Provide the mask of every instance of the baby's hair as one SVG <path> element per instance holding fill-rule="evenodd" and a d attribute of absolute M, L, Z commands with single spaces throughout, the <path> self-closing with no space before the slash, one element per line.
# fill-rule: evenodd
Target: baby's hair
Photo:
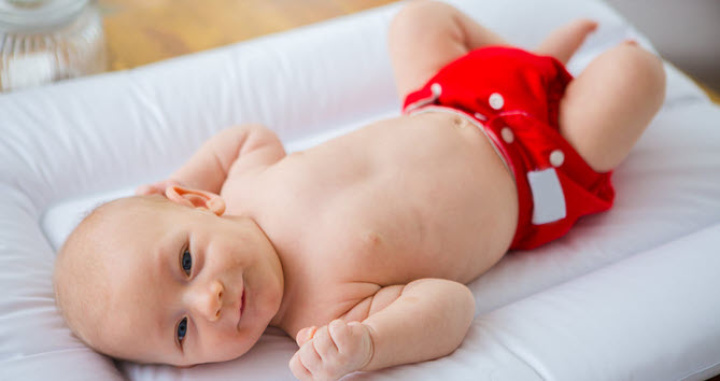
<path fill-rule="evenodd" d="M 104 307 L 110 296 L 105 285 L 107 281 L 103 275 L 107 270 L 98 252 L 105 249 L 105 240 L 94 230 L 109 218 L 115 218 L 115 213 L 131 210 L 131 206 L 147 206 L 157 203 L 167 203 L 166 199 L 161 196 L 133 196 L 100 203 L 85 213 L 80 221 L 70 234 L 58 251 L 53 277 L 53 286 L 56 306 L 67 325 L 75 335 L 87 344 L 92 347 L 90 337 L 96 336 L 97 332 L 87 331 L 88 328 L 96 330 L 100 329 L 99 324 L 87 323 L 100 318 L 104 312 Z"/>

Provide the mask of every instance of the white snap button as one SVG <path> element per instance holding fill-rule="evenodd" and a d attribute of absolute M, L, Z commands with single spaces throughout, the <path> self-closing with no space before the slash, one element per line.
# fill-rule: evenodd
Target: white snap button
<path fill-rule="evenodd" d="M 495 110 L 500 110 L 504 105 L 504 99 L 501 94 L 497 93 L 492 93 L 489 98 L 489 103 L 491 107 Z"/>
<path fill-rule="evenodd" d="M 476 119 L 484 121 L 487 121 L 487 117 L 484 115 L 480 113 L 475 113 L 474 116 Z"/>
<path fill-rule="evenodd" d="M 549 159 L 550 159 L 550 164 L 555 167 L 560 167 L 564 162 L 565 156 L 564 158 L 564 153 L 560 150 L 559 149 L 551 152 Z"/>
<path fill-rule="evenodd" d="M 514 140 L 514 135 L 512 131 L 509 127 L 506 127 L 502 128 L 501 133 L 502 138 L 505 142 L 509 144 L 513 142 Z"/>
<path fill-rule="evenodd" d="M 431 86 L 431 91 L 434 97 L 437 98 L 441 95 L 442 91 L 442 89 L 441 85 L 437 83 L 433 83 Z"/>

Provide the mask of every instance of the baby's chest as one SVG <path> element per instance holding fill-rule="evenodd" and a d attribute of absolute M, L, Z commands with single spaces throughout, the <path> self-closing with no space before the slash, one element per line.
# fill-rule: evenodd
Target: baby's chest
<path fill-rule="evenodd" d="M 341 218 L 331 219 L 333 224 L 308 233 L 305 237 L 313 237 L 306 244 L 305 253 L 323 274 L 332 274 L 340 280 L 354 282 L 366 282 L 384 286 L 407 283 L 424 278 L 441 278 L 465 283 L 471 281 L 494 264 L 506 249 L 505 245 L 498 245 L 498 231 L 487 228 L 493 222 L 486 219 L 491 213 L 479 213 L 468 218 L 464 218 L 456 213 L 447 218 L 431 218 L 427 215 L 429 207 L 424 209 L 416 208 L 404 218 L 400 210 L 386 215 L 378 214 L 378 218 L 356 219 Z M 406 211 L 412 208 L 401 208 Z"/>
<path fill-rule="evenodd" d="M 463 261 L 459 252 L 454 256 L 443 256 L 437 245 L 414 234 L 403 232 L 399 227 L 395 229 L 359 229 L 354 233 L 339 234 L 336 240 L 328 240 L 327 244 L 318 246 L 314 255 L 317 268 L 326 274 L 330 274 L 340 282 L 362 284 L 366 283 L 384 286 L 408 283 L 418 279 L 437 277 L 457 280 L 458 268 Z"/>

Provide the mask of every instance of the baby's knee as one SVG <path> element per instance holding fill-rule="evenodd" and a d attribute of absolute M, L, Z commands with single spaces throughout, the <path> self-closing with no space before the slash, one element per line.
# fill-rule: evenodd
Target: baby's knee
<path fill-rule="evenodd" d="M 409 3 L 402 8 L 395 17 L 391 25 L 391 33 L 407 33 L 418 34 L 433 28 L 439 23 L 442 24 L 445 19 L 451 19 L 453 13 L 458 12 L 454 7 L 446 3 L 430 0 L 416 0 Z"/>
<path fill-rule="evenodd" d="M 665 97 L 666 83 L 666 76 L 662 60 L 657 56 L 632 42 L 626 42 L 616 47 L 617 63 L 621 70 L 625 72 L 630 78 L 630 86 L 643 93 L 647 100 L 652 100 L 658 107 L 663 101 Z"/>
<path fill-rule="evenodd" d="M 408 17 L 412 19 L 420 17 L 424 17 L 446 13 L 455 11 L 455 8 L 449 4 L 443 2 L 432 0 L 416 0 L 407 2 L 398 14 L 398 16 Z"/>

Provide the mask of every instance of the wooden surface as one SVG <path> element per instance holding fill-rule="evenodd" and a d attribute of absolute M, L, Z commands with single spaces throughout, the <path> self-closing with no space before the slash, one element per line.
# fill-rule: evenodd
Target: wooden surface
<path fill-rule="evenodd" d="M 106 37 L 108 45 L 108 70 L 128 69 L 169 58 L 217 47 L 267 34 L 288 30 L 297 27 L 391 3 L 398 0 L 97 0 L 103 12 Z M 720 95 L 700 84 L 714 102 L 720 104 Z"/>
<path fill-rule="evenodd" d="M 705 85 L 696 81 L 697 84 L 706 92 L 713 102 L 719 105 L 720 105 L 720 93 L 716 92 Z M 720 381 L 720 378 L 718 378 L 718 381 Z"/>
<path fill-rule="evenodd" d="M 267 34 L 282 31 L 336 17 L 391 3 L 397 0 L 99 0 L 98 3 L 103 13 L 105 30 L 108 47 L 109 70 L 118 70 L 130 68 L 177 56 L 221 46 Z"/>

